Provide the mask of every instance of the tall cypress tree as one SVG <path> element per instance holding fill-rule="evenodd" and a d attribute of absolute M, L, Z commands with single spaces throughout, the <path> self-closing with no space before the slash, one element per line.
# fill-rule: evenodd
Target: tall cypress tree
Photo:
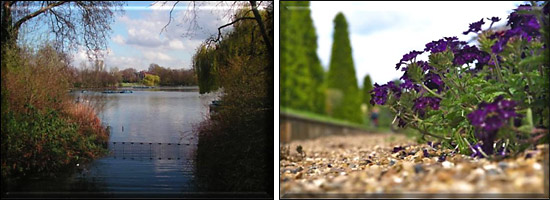
<path fill-rule="evenodd" d="M 348 24 L 343 14 L 339 12 L 334 19 L 334 24 L 333 43 L 331 51 L 331 57 L 329 70 L 327 79 L 327 83 L 330 105 L 330 113 L 333 117 L 359 123 L 362 123 L 362 119 L 360 107 L 361 103 L 361 96 L 358 87 L 352 55 L 352 51 L 349 38 Z"/>
<path fill-rule="evenodd" d="M 323 86 L 324 72 L 316 52 L 317 46 L 317 37 L 309 9 L 309 2 L 298 2 L 286 1 L 280 3 L 280 28 L 280 36 L 281 40 L 280 45 L 280 93 L 281 105 L 291 108 L 319 113 L 324 113 L 324 91 Z"/>
<path fill-rule="evenodd" d="M 362 93 L 363 97 L 362 99 L 362 103 L 368 105 L 366 106 L 370 105 L 370 101 L 371 97 L 370 92 L 373 88 L 372 82 L 370 77 L 371 76 L 367 74 L 364 78 L 363 83 Z"/>

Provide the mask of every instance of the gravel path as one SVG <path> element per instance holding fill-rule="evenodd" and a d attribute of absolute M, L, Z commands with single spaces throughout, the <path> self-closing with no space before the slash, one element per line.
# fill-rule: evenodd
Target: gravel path
<path fill-rule="evenodd" d="M 281 145 L 280 162 L 280 197 L 325 197 L 314 195 L 323 194 L 346 194 L 350 195 L 357 194 L 401 194 L 405 197 L 410 194 L 465 194 L 519 194 L 525 194 L 544 193 L 544 170 L 548 170 L 548 163 L 544 161 L 544 152 L 548 152 L 548 145 L 539 145 L 536 150 L 530 150 L 515 158 L 508 158 L 498 161 L 491 161 L 458 154 L 451 154 L 451 150 L 444 150 L 424 144 L 419 145 L 400 134 L 365 134 L 361 135 L 331 136 L 305 141 L 294 141 L 287 145 Z M 526 158 L 526 154 L 530 154 L 530 158 Z"/>

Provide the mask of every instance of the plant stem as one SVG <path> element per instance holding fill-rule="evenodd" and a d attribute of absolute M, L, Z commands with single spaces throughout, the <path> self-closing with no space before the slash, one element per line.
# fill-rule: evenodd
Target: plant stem
<path fill-rule="evenodd" d="M 428 91 L 430 93 L 435 96 L 439 98 L 443 98 L 443 96 L 440 96 L 442 95 L 436 93 L 430 89 L 426 86 L 425 87 L 424 83 L 421 83 L 422 87 Z"/>
<path fill-rule="evenodd" d="M 492 57 L 494 64 L 495 62 L 495 67 L 497 75 L 497 78 L 499 82 L 504 83 L 502 73 L 500 69 L 500 68 L 497 58 L 494 54 L 491 54 L 491 59 Z"/>

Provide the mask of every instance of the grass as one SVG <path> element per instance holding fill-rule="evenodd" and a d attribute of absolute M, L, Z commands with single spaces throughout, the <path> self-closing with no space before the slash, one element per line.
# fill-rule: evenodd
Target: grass
<path fill-rule="evenodd" d="M 302 111 L 284 107 L 280 107 L 280 113 L 282 113 L 294 116 L 310 119 L 326 123 L 336 124 L 337 125 L 348 126 L 357 128 L 365 130 L 368 130 L 367 126 L 363 124 L 359 124 L 338 119 L 327 116 L 309 112 L 305 111 Z"/>
<path fill-rule="evenodd" d="M 384 123 L 382 122 L 388 121 L 388 119 L 384 120 L 381 119 L 383 117 L 387 117 L 388 114 L 384 115 L 380 115 L 380 126 L 378 127 L 374 127 L 370 125 L 370 120 L 366 120 L 365 124 L 360 124 L 347 121 L 330 117 L 331 116 L 322 115 L 310 112 L 298 110 L 286 107 L 280 106 L 280 113 L 282 113 L 295 116 L 314 120 L 322 122 L 327 123 L 344 126 L 347 126 L 356 128 L 370 132 L 392 132 L 388 124 L 392 122 L 391 121 Z"/>
<path fill-rule="evenodd" d="M 129 87 L 140 86 L 144 86 L 143 84 L 139 83 L 135 82 L 137 83 L 130 83 L 123 82 L 119 83 L 119 86 L 122 87 Z"/>

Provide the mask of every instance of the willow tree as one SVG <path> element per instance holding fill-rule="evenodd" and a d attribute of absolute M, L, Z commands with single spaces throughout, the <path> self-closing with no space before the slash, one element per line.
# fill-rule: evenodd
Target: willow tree
<path fill-rule="evenodd" d="M 353 122 L 362 123 L 361 110 L 360 111 L 361 97 L 357 83 L 354 64 L 352 56 L 352 49 L 350 43 L 348 28 L 348 24 L 343 14 L 339 12 L 334 19 L 334 24 L 333 43 L 331 51 L 331 57 L 327 80 L 327 89 L 329 112 L 330 115 L 336 118 L 347 120 Z"/>
<path fill-rule="evenodd" d="M 286 1 L 280 2 L 281 8 L 281 18 L 280 23 L 281 27 L 280 58 L 280 69 L 281 73 L 280 80 L 280 84 L 281 106 L 323 114 L 325 110 L 324 100 L 325 101 L 323 84 L 324 78 L 324 72 L 316 52 L 317 48 L 317 37 L 311 16 L 309 6 L 309 2 Z"/>

